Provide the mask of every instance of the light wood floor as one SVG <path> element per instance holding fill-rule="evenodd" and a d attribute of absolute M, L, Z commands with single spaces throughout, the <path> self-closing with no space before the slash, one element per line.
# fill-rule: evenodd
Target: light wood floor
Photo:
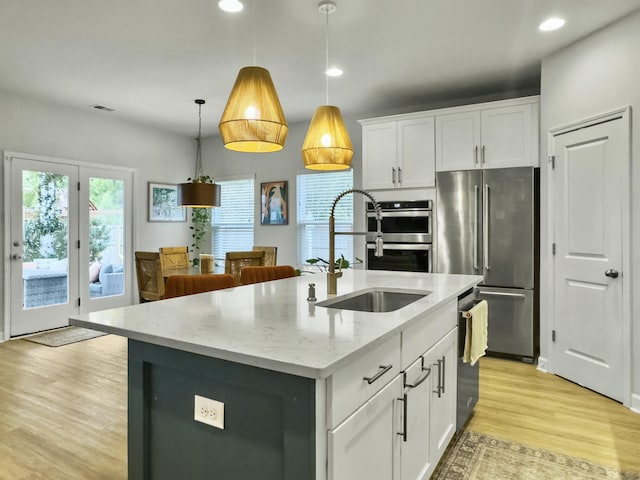
<path fill-rule="evenodd" d="M 126 364 L 127 348 L 125 339 L 110 335 L 57 348 L 48 347 L 21 340 L 0 343 L 0 480 L 126 480 L 127 377 Z M 484 357 L 481 361 L 481 399 L 468 426 L 472 430 L 625 469 L 640 471 L 640 417 L 619 404 L 557 377 L 538 372 L 532 365 Z"/>
<path fill-rule="evenodd" d="M 467 427 L 470 430 L 568 455 L 587 459 L 597 463 L 628 471 L 640 472 L 640 416 L 618 403 L 559 377 L 537 371 L 534 366 L 508 360 L 484 357 L 480 361 L 480 400 Z"/>

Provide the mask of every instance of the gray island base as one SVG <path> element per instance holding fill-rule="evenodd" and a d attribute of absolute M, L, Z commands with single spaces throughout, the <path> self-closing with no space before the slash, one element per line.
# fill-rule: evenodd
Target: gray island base
<path fill-rule="evenodd" d="M 347 271 L 338 282 L 337 298 L 357 291 L 390 289 L 429 293 L 408 305 L 385 314 L 329 308 L 306 301 L 309 281 L 316 284 L 317 304 L 328 299 L 324 274 L 293 278 L 87 314 L 70 318 L 71 324 L 129 337 L 129 478 L 159 480 L 219 478 L 227 480 L 261 479 L 308 480 L 423 480 L 429 478 L 455 431 L 457 319 L 457 297 L 482 280 L 476 276 L 374 271 Z M 214 404 L 196 404 L 201 397 Z"/>

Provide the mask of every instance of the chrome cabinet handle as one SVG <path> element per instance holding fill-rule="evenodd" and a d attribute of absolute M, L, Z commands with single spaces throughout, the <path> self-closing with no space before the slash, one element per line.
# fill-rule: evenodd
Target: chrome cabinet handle
<path fill-rule="evenodd" d="M 485 145 L 482 145 L 481 148 L 481 165 L 484 165 L 485 163 Z"/>
<path fill-rule="evenodd" d="M 414 384 L 411 384 L 405 383 L 405 387 L 411 388 L 415 388 L 422 384 L 430 375 L 432 369 L 428 368 L 422 367 L 422 371 L 426 372 L 423 376 L 418 379 Z"/>
<path fill-rule="evenodd" d="M 481 295 L 505 296 L 509 297 L 513 297 L 526 298 L 526 295 L 522 293 L 497 292 L 489 291 L 478 290 L 478 294 Z"/>
<path fill-rule="evenodd" d="M 397 434 L 402 436 L 404 442 L 407 442 L 407 415 L 408 407 L 407 394 L 404 394 L 402 398 L 398 398 L 397 400 L 403 402 L 403 431 L 401 432 L 397 432 Z"/>
<path fill-rule="evenodd" d="M 445 374 L 446 370 L 446 356 L 442 356 L 442 376 L 441 387 L 441 391 L 444 395 L 445 392 L 446 380 Z"/>
<path fill-rule="evenodd" d="M 483 219 L 483 245 L 484 257 L 483 261 L 485 270 L 490 270 L 489 261 L 489 206 L 490 188 L 488 184 L 485 184 L 484 187 L 483 208 L 484 212 Z"/>
<path fill-rule="evenodd" d="M 477 165 L 478 163 L 478 145 L 474 146 L 474 165 Z"/>
<path fill-rule="evenodd" d="M 474 270 L 478 270 L 478 228 L 479 200 L 479 189 L 478 185 L 474 185 L 474 202 L 475 200 L 474 209 L 474 215 L 473 238 L 473 266 Z"/>
<path fill-rule="evenodd" d="M 392 167 L 392 182 L 395 187 L 396 184 L 396 168 L 394 167 Z"/>
<path fill-rule="evenodd" d="M 398 175 L 398 183 L 400 186 L 403 182 L 402 177 L 402 169 L 401 167 L 397 167 Z"/>
<path fill-rule="evenodd" d="M 610 278 L 616 278 L 619 276 L 619 272 L 617 270 L 613 269 L 609 269 L 605 271 L 605 276 L 609 277 Z"/>
<path fill-rule="evenodd" d="M 387 372 L 392 369 L 392 364 L 384 366 L 384 365 L 378 366 L 381 370 L 377 372 L 374 376 L 370 377 L 363 377 L 363 380 L 367 381 L 368 385 L 373 383 L 381 377 Z"/>

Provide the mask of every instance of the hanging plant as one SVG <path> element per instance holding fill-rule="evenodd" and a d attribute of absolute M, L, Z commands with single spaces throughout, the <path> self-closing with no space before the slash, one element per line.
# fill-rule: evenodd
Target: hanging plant
<path fill-rule="evenodd" d="M 199 266 L 199 255 L 201 251 L 202 243 L 210 229 L 211 223 L 211 208 L 191 208 L 191 224 L 190 229 L 192 232 L 192 241 L 190 251 L 193 255 L 192 260 L 192 265 L 195 267 Z M 214 179 L 210 176 L 206 175 L 201 175 L 192 183 L 206 183 L 210 184 L 214 183 Z M 192 182 L 192 178 L 188 178 L 188 182 Z"/>

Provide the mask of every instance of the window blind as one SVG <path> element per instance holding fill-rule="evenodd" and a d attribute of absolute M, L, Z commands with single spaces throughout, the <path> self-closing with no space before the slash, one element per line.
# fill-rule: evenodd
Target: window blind
<path fill-rule="evenodd" d="M 329 228 L 328 223 L 332 204 L 338 194 L 353 187 L 353 170 L 316 174 L 302 174 L 297 176 L 297 262 L 301 265 L 308 264 L 307 259 L 319 257 L 328 261 L 329 255 Z M 338 203 L 334 212 L 336 231 L 353 231 L 353 200 L 348 197 Z M 336 236 L 336 259 L 343 255 L 349 262 L 353 261 L 353 240 L 351 236 Z"/>
<path fill-rule="evenodd" d="M 221 188 L 221 207 L 213 208 L 212 223 L 212 250 L 215 260 L 215 273 L 224 273 L 224 259 L 227 251 L 251 251 L 254 241 L 254 220 L 255 216 L 254 185 L 254 178 L 224 181 L 217 182 Z"/>

